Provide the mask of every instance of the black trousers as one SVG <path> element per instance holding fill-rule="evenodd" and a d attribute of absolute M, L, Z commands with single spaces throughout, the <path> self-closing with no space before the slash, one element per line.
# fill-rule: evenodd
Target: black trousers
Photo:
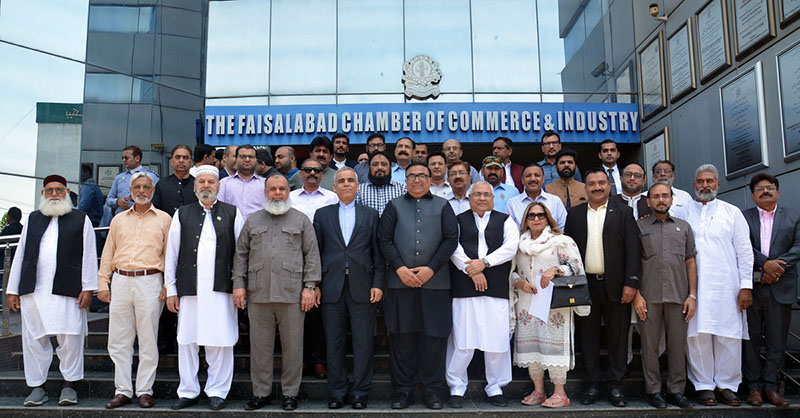
<path fill-rule="evenodd" d="M 753 305 L 747 309 L 747 320 L 749 332 L 749 340 L 743 341 L 743 375 L 750 391 L 778 391 L 778 380 L 783 363 L 791 317 L 791 305 L 778 303 L 772 295 L 770 286 L 754 283 L 753 292 Z M 765 359 L 761 360 L 760 353 L 763 345 L 765 349 Z"/>
<path fill-rule="evenodd" d="M 304 324 L 304 353 L 303 357 L 304 363 L 316 365 L 317 364 L 325 365 L 327 356 L 325 340 L 325 334 L 322 319 L 321 309 L 315 309 L 306 312 Z"/>
<path fill-rule="evenodd" d="M 627 365 L 627 345 L 631 314 L 631 304 L 623 304 L 608 299 L 604 281 L 588 279 L 589 291 L 592 299 L 591 314 L 585 317 L 575 316 L 584 365 L 586 372 L 586 383 L 597 383 L 603 380 L 600 365 L 600 342 L 603 335 L 601 328 L 601 319 L 605 326 L 605 332 L 608 348 L 608 379 L 612 385 L 621 384 Z"/>
<path fill-rule="evenodd" d="M 396 392 L 411 392 L 417 379 L 422 383 L 423 390 L 427 392 L 440 393 L 444 387 L 445 381 L 445 365 L 447 338 L 429 336 L 419 332 L 413 333 L 390 333 L 389 338 L 391 381 Z"/>
<path fill-rule="evenodd" d="M 355 302 L 351 296 L 347 278 L 345 282 L 340 299 L 333 303 L 325 303 L 321 305 L 322 318 L 325 330 L 327 351 L 328 389 L 330 397 L 345 397 L 348 393 L 348 387 L 346 357 L 346 348 L 348 316 L 351 329 L 354 358 L 352 395 L 366 397 L 369 393 L 373 373 L 374 355 L 374 330 L 376 318 L 376 304 Z"/>

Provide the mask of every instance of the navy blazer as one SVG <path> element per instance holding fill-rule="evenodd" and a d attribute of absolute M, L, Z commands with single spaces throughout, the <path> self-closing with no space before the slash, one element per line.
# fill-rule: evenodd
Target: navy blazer
<path fill-rule="evenodd" d="M 349 267 L 349 287 L 352 298 L 359 303 L 370 303 L 370 288 L 384 289 L 386 281 L 385 272 L 385 263 L 379 248 L 377 236 L 379 214 L 372 208 L 356 204 L 355 223 L 349 244 L 345 245 L 339 219 L 339 203 L 319 208 L 314 215 L 314 226 L 322 264 L 321 303 L 335 303 L 340 299 L 344 287 L 345 273 L 345 266 Z"/>
<path fill-rule="evenodd" d="M 786 208 L 779 205 L 776 208 L 770 242 L 770 249 L 768 258 L 761 251 L 760 218 L 757 207 L 745 210 L 743 214 L 749 226 L 751 243 L 754 254 L 754 272 L 759 271 L 768 259 L 779 259 L 788 263 L 783 266 L 785 272 L 777 281 L 770 285 L 771 292 L 777 302 L 785 304 L 792 304 L 797 296 L 798 269 L 796 264 L 800 259 L 800 212 L 790 208 Z"/>
<path fill-rule="evenodd" d="M 641 272 L 639 238 L 639 229 L 633 217 L 633 210 L 624 203 L 619 203 L 615 200 L 609 199 L 602 232 L 604 260 L 604 281 L 608 297 L 611 301 L 620 302 L 624 285 L 638 289 Z M 587 234 L 588 230 L 587 217 L 588 203 L 584 203 L 569 209 L 565 225 L 565 234 L 573 239 L 578 247 L 585 265 Z"/>

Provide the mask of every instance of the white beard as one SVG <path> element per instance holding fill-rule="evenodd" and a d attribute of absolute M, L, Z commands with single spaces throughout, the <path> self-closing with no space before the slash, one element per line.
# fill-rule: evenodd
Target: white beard
<path fill-rule="evenodd" d="M 151 202 L 151 198 L 138 198 L 134 197 L 134 203 L 140 205 L 146 205 L 150 203 Z"/>
<path fill-rule="evenodd" d="M 63 198 L 56 200 L 52 200 L 42 195 L 40 199 L 39 209 L 42 214 L 49 217 L 58 217 L 68 214 L 72 209 L 72 204 L 69 196 L 67 195 Z"/>
<path fill-rule="evenodd" d="M 278 216 L 283 215 L 288 212 L 291 207 L 291 201 L 287 199 L 288 200 L 273 200 L 265 199 L 263 205 L 265 210 L 270 214 Z"/>
<path fill-rule="evenodd" d="M 195 194 L 199 201 L 207 203 L 212 203 L 217 200 L 217 195 L 218 193 L 212 190 L 213 191 L 207 192 L 199 191 L 195 191 Z"/>

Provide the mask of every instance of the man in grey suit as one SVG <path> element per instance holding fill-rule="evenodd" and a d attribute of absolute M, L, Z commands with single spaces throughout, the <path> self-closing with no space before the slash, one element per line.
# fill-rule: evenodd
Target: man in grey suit
<path fill-rule="evenodd" d="M 758 207 L 745 210 L 743 214 L 748 224 L 754 257 L 753 305 L 747 309 L 747 320 L 749 331 L 749 340 L 743 341 L 744 375 L 749 391 L 747 402 L 754 406 L 761 406 L 764 400 L 781 408 L 790 405 L 779 393 L 777 382 L 782 365 L 791 316 L 791 306 L 795 299 L 798 276 L 797 262 L 800 258 L 800 212 L 788 207 L 777 205 L 780 196 L 778 179 L 769 174 L 759 172 L 750 182 L 751 197 Z M 765 362 L 760 357 L 762 335 L 765 340 Z"/>
<path fill-rule="evenodd" d="M 354 203 L 359 186 L 356 173 L 351 167 L 343 167 L 336 172 L 333 188 L 339 199 L 339 203 L 320 208 L 315 214 L 314 225 L 321 257 L 323 280 L 320 285 L 322 292 L 322 316 L 327 344 L 329 409 L 341 409 L 348 392 L 347 367 L 345 362 L 347 322 L 349 312 L 354 356 L 353 385 L 350 391 L 351 402 L 353 409 L 363 409 L 367 407 L 366 399 L 369 393 L 373 370 L 373 334 L 376 316 L 376 304 L 381 300 L 385 283 L 385 264 L 379 250 L 377 241 L 378 215 L 377 210 Z"/>
<path fill-rule="evenodd" d="M 244 410 L 256 410 L 272 402 L 273 356 L 276 321 L 280 334 L 282 355 L 281 382 L 284 397 L 283 410 L 294 410 L 297 406 L 297 397 L 302 376 L 303 328 L 305 312 L 319 305 L 320 293 L 316 287 L 321 278 L 319 252 L 313 226 L 306 215 L 290 206 L 288 180 L 282 175 L 272 175 L 265 183 L 265 196 L 264 208 L 249 215 L 237 242 L 232 271 L 234 305 L 243 310 L 246 300 L 248 309 L 251 353 L 251 377 L 254 396 Z"/>

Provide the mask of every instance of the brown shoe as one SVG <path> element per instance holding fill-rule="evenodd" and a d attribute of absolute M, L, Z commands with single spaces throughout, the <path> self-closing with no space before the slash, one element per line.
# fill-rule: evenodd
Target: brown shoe
<path fill-rule="evenodd" d="M 314 376 L 318 379 L 326 379 L 327 377 L 327 370 L 325 365 L 321 364 L 315 364 L 314 367 Z"/>
<path fill-rule="evenodd" d="M 765 393 L 765 397 L 768 402 L 778 407 L 788 407 L 790 403 L 781 396 L 778 392 L 769 391 Z"/>
<path fill-rule="evenodd" d="M 760 406 L 763 404 L 763 400 L 762 396 L 761 391 L 755 390 L 749 392 L 746 402 L 750 405 L 753 406 Z"/>
<path fill-rule="evenodd" d="M 139 404 L 141 408 L 150 408 L 154 406 L 155 402 L 151 395 L 147 394 L 144 394 L 139 396 Z"/>
<path fill-rule="evenodd" d="M 714 394 L 711 390 L 701 390 L 697 391 L 698 399 L 698 403 L 705 406 L 716 406 L 717 404 Z"/>
<path fill-rule="evenodd" d="M 113 399 L 105 404 L 105 408 L 112 409 L 120 407 L 129 403 L 131 400 L 130 398 L 124 395 L 120 394 L 116 394 Z"/>
<path fill-rule="evenodd" d="M 717 388 L 715 391 L 716 396 L 718 401 L 726 405 L 731 406 L 741 406 L 741 401 L 737 397 L 733 391 L 729 389 L 721 389 Z"/>

